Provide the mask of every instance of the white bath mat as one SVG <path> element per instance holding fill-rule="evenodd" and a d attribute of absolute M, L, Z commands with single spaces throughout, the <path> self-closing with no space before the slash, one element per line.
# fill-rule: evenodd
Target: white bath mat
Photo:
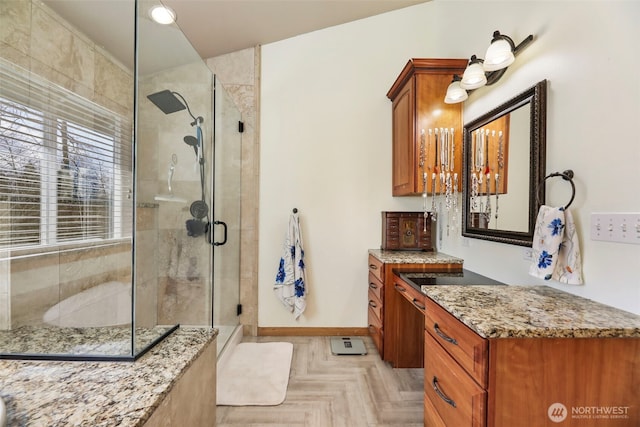
<path fill-rule="evenodd" d="M 236 406 L 270 406 L 282 404 L 286 396 L 294 344 L 285 342 L 271 342 L 269 343 L 240 343 L 233 350 L 229 358 L 222 368 L 222 371 L 217 373 L 217 405 Z"/>

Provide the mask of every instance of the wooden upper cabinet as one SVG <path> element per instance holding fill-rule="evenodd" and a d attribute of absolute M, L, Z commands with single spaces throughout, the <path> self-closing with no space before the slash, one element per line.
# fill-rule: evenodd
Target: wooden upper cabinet
<path fill-rule="evenodd" d="M 429 139 L 428 130 L 439 128 L 453 129 L 453 142 L 451 146 L 452 153 L 449 165 L 453 168 L 449 172 L 453 178 L 454 173 L 458 173 L 458 188 L 462 189 L 462 103 L 454 104 L 444 104 L 444 98 L 448 86 L 451 82 L 454 74 L 462 75 L 468 62 L 466 59 L 432 59 L 414 58 L 409 60 L 389 91 L 386 96 L 392 101 L 392 116 L 393 196 L 405 196 L 420 195 L 423 191 L 423 173 L 427 172 L 427 192 L 432 193 L 432 174 L 434 170 L 436 150 L 434 133 Z M 424 128 L 425 134 L 424 152 L 426 156 L 426 169 L 420 168 L 421 148 L 421 132 Z M 444 186 L 436 185 L 436 190 L 439 195 L 444 192 Z M 438 148 L 438 158 L 442 152 Z"/>

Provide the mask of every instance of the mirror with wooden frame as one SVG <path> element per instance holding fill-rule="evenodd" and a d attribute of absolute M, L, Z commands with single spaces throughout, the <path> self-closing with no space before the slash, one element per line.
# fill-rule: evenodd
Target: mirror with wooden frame
<path fill-rule="evenodd" d="M 537 211 L 545 196 L 537 197 L 536 192 L 545 175 L 546 139 L 546 79 L 464 126 L 463 205 L 462 236 L 531 247 Z"/>

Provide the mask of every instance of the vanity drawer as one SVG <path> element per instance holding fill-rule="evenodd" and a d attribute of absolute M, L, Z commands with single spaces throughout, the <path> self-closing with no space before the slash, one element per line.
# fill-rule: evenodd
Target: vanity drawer
<path fill-rule="evenodd" d="M 379 320 L 383 320 L 382 308 L 382 304 L 380 299 L 376 296 L 375 292 L 370 289 L 368 292 L 368 302 L 369 310 L 373 312 L 377 317 Z"/>
<path fill-rule="evenodd" d="M 384 263 L 372 255 L 369 255 L 368 264 L 370 274 L 371 273 L 380 281 L 384 281 Z"/>
<path fill-rule="evenodd" d="M 378 318 L 373 309 L 369 307 L 368 312 L 368 325 L 369 333 L 373 340 L 375 345 L 378 350 L 381 355 L 384 348 L 382 348 L 383 342 L 383 333 L 382 322 L 380 318 Z"/>
<path fill-rule="evenodd" d="M 485 425 L 487 392 L 474 381 L 460 366 L 436 341 L 430 333 L 425 332 L 425 364 L 424 368 L 425 398 L 430 401 L 431 405 L 436 411 L 444 425 L 460 427 L 481 427 Z M 437 418 L 434 414 L 431 418 Z"/>
<path fill-rule="evenodd" d="M 369 272 L 369 292 L 373 292 L 378 298 L 381 302 L 383 299 L 383 294 L 384 296 L 383 290 L 384 286 L 382 281 L 377 278 L 372 272 Z"/>
<path fill-rule="evenodd" d="M 424 315 L 425 313 L 425 300 L 426 298 L 424 294 L 402 280 L 396 276 L 394 276 L 394 288 L 405 298 L 410 302 Z"/>
<path fill-rule="evenodd" d="M 425 320 L 425 328 L 432 337 L 436 341 L 471 375 L 480 386 L 487 388 L 488 350 L 488 342 L 465 325 L 429 298 L 425 298 L 426 311 Z"/>

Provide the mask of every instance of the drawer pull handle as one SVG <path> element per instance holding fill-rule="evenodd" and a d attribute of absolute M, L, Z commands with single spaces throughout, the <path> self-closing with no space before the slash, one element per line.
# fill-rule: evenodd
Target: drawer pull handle
<path fill-rule="evenodd" d="M 425 306 L 419 303 L 419 302 L 415 297 L 413 300 L 414 307 L 415 306 L 421 310 L 425 311 Z"/>
<path fill-rule="evenodd" d="M 456 404 L 454 400 L 451 399 L 439 389 L 437 377 L 434 376 L 432 382 L 432 386 L 437 395 L 443 400 L 450 405 L 455 408 L 456 408 Z"/>
<path fill-rule="evenodd" d="M 455 339 L 448 336 L 440 330 L 440 329 L 437 323 L 435 323 L 434 326 L 434 330 L 438 336 L 439 336 L 446 341 L 454 345 L 458 345 L 458 343 Z"/>
<path fill-rule="evenodd" d="M 372 282 L 371 283 L 370 281 L 369 286 L 372 289 L 376 289 L 378 288 L 376 284 Z"/>
<path fill-rule="evenodd" d="M 369 306 L 374 307 L 372 308 L 377 308 L 377 307 L 376 303 L 372 300 L 369 300 Z"/>
<path fill-rule="evenodd" d="M 378 268 L 378 266 L 374 264 L 369 264 L 369 268 L 373 270 L 377 270 Z"/>
<path fill-rule="evenodd" d="M 397 284 L 394 284 L 395 289 L 401 292 L 406 292 L 406 289 L 401 286 Z"/>

